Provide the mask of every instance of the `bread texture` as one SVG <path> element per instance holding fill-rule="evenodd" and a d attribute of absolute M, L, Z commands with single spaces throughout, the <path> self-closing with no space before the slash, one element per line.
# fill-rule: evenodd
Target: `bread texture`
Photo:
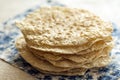
<path fill-rule="evenodd" d="M 96 67 L 101 67 L 106 65 L 109 64 L 110 60 L 110 59 L 107 55 L 103 56 L 101 56 L 97 59 L 93 60 L 94 61 L 89 63 L 77 64 L 72 62 L 66 61 L 59 61 L 57 62 L 53 61 L 49 63 L 49 62 L 40 58 L 38 58 L 34 55 L 31 53 L 33 52 L 31 52 L 27 49 L 26 44 L 24 40 L 25 39 L 20 38 L 22 39 L 20 39 L 17 41 L 16 42 L 16 46 L 19 50 L 21 55 L 27 62 L 36 67 L 39 69 L 46 71 L 48 71 L 55 72 L 53 71 L 57 72 L 68 71 L 71 69 L 84 68 L 86 69 Z"/>
<path fill-rule="evenodd" d="M 99 17 L 92 13 L 86 10 L 80 9 L 74 9 L 62 7 L 52 7 L 48 8 L 43 8 L 39 9 L 32 13 L 28 15 L 27 16 L 23 21 L 19 22 L 16 23 L 16 24 L 21 30 L 27 43 L 30 47 L 44 51 L 56 52 L 61 53 L 71 54 L 80 52 L 82 50 L 86 49 L 92 45 L 96 40 L 96 39 L 99 40 L 101 39 L 105 41 L 108 41 L 112 38 L 110 37 L 112 30 L 112 24 L 108 22 L 106 22 L 100 19 Z"/>
<path fill-rule="evenodd" d="M 112 49 L 114 45 L 113 39 L 111 35 L 113 30 L 111 22 L 107 22 L 103 20 L 99 17 L 92 13 L 86 10 L 82 9 L 71 8 L 63 7 L 41 7 L 41 8 L 27 15 L 23 20 L 16 23 L 16 24 L 19 28 L 23 34 L 23 36 L 19 37 L 16 41 L 16 47 L 19 51 L 20 55 L 30 64 L 35 68 L 40 71 L 46 74 L 61 75 L 70 75 L 68 76 L 77 75 L 84 75 L 88 68 L 89 69 L 97 67 L 103 67 L 108 65 L 111 61 L 109 54 Z"/>

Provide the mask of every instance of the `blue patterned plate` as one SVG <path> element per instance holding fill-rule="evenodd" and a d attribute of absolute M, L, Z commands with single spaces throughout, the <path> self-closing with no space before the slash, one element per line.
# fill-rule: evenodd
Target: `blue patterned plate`
<path fill-rule="evenodd" d="M 35 6 L 37 7 L 30 9 L 23 13 L 14 17 L 15 18 L 12 18 L 4 22 L 0 27 L 0 58 L 12 65 L 17 67 L 29 74 L 36 77 L 37 80 L 118 80 L 120 77 L 120 30 L 117 26 L 117 25 L 113 23 L 114 29 L 113 36 L 115 40 L 115 46 L 113 50 L 111 51 L 111 55 L 109 55 L 113 58 L 111 63 L 107 66 L 106 67 L 98 68 L 91 69 L 86 72 L 84 76 L 58 76 L 48 75 L 42 74 L 42 73 L 38 71 L 29 64 L 19 55 L 14 43 L 16 38 L 20 35 L 21 35 L 21 33 L 19 29 L 14 25 L 14 22 L 17 20 L 19 20 L 23 18 L 29 13 L 33 11 L 37 8 L 39 8 L 39 6 Z M 60 6 L 62 5 L 56 2 L 48 1 L 47 5 L 56 5 Z"/>

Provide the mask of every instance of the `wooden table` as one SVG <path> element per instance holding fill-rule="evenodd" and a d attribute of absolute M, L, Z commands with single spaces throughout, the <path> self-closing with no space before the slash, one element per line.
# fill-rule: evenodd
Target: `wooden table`
<path fill-rule="evenodd" d="M 119 25 L 120 25 L 120 9 L 119 11 L 120 5 L 120 0 L 98 0 L 100 1 L 96 0 L 57 0 L 64 4 L 68 6 L 69 7 L 76 7 L 87 9 L 102 17 L 103 19 L 108 20 L 114 22 Z M 0 0 L 0 23 L 1 23 L 10 18 L 16 15 L 17 14 L 21 13 L 30 8 L 36 5 L 42 4 L 41 3 L 46 0 Z M 34 80 L 34 78 L 33 77 L 18 69 L 8 64 L 1 60 L 0 61 L 0 80 Z M 44 5 L 43 3 L 42 5 Z"/>

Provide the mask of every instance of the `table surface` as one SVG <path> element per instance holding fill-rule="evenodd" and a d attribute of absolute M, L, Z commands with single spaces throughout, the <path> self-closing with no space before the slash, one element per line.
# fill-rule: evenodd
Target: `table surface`
<path fill-rule="evenodd" d="M 120 9 L 119 11 L 120 5 L 120 0 L 98 0 L 100 1 L 96 0 L 74 0 L 74 3 L 73 0 L 55 0 L 66 5 L 69 7 L 82 8 L 87 9 L 93 12 L 98 15 L 102 18 L 106 20 L 114 22 L 118 25 L 120 25 Z M 14 17 L 16 15 L 21 13 L 30 8 L 35 7 L 33 6 L 42 4 L 43 6 L 42 2 L 46 0 L 0 0 L 0 23 L 4 22 L 5 21 L 10 18 Z M 0 80 L 29 80 L 27 79 L 31 80 L 35 80 L 34 79 L 33 77 L 18 69 L 12 66 L 1 60 L 0 61 Z"/>

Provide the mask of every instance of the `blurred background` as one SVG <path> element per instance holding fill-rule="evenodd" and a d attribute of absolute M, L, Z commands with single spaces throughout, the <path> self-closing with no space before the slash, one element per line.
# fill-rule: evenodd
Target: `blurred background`
<path fill-rule="evenodd" d="M 93 12 L 103 18 L 110 21 L 115 22 L 119 25 L 120 25 L 120 0 L 52 0 L 53 1 L 61 3 L 69 7 L 82 8 L 87 9 Z M 0 22 L 2 22 L 16 15 L 17 14 L 19 14 L 23 12 L 28 9 L 37 5 L 45 6 L 45 1 L 51 2 L 51 0 L 4 0 L 0 0 Z"/>

